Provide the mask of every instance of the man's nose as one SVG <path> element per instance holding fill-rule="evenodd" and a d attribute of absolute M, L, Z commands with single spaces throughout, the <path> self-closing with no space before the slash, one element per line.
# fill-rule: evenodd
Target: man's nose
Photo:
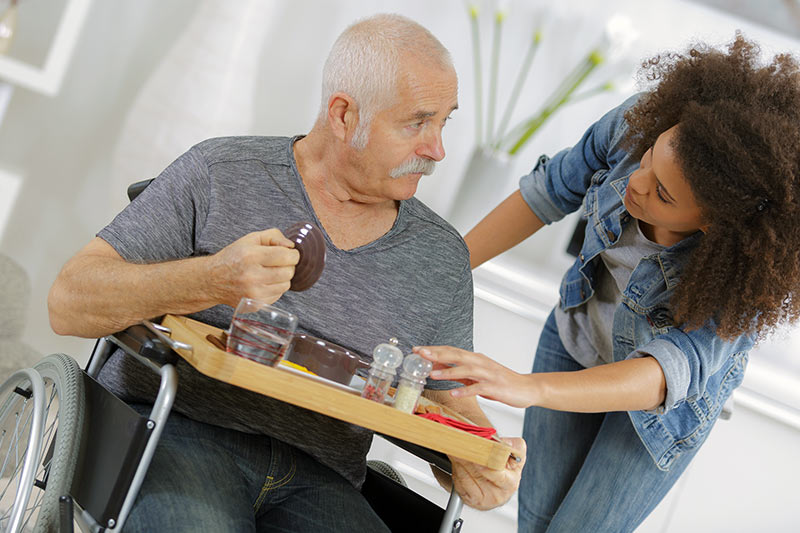
<path fill-rule="evenodd" d="M 426 157 L 435 161 L 441 161 L 445 156 L 445 152 L 441 133 L 441 129 L 434 129 L 428 133 L 423 143 L 418 149 L 417 154 L 423 157 Z"/>

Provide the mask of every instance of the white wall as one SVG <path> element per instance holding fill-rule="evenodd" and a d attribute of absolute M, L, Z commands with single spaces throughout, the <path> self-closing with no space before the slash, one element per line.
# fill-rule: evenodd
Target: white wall
<path fill-rule="evenodd" d="M 58 337 L 49 330 L 45 296 L 61 265 L 107 223 L 125 201 L 124 186 L 128 175 L 148 178 L 208 132 L 182 132 L 183 147 L 167 155 L 154 150 L 120 170 L 114 155 L 133 147 L 119 146 L 128 113 L 142 89 L 199 9 L 197 0 L 138 0 L 134 2 L 94 1 L 59 94 L 49 97 L 17 87 L 0 128 L 0 173 L 20 176 L 21 186 L 12 211 L 0 214 L 8 222 L 0 231 L 0 251 L 18 260 L 29 271 L 34 287 L 25 341 L 44 353 L 64 351 L 82 360 L 91 348 L 91 341 Z M 466 10 L 461 0 L 273 0 L 272 20 L 262 21 L 266 32 L 255 84 L 256 97 L 250 130 L 241 133 L 289 135 L 308 131 L 317 112 L 321 65 L 336 35 L 354 19 L 377 12 L 400 12 L 423 23 L 450 49 L 460 78 L 460 108 L 445 131 L 447 157 L 434 175 L 423 180 L 418 196 L 441 214 L 447 213 L 474 143 L 474 98 L 472 56 Z M 503 44 L 499 96 L 502 103 L 510 91 L 512 77 L 522 58 L 536 10 L 546 5 L 551 11 L 541 46 L 516 115 L 517 119 L 532 113 L 566 72 L 596 41 L 604 21 L 614 12 L 627 13 L 642 36 L 630 59 L 634 61 L 666 48 L 682 48 L 694 38 L 716 43 L 729 41 L 736 27 L 762 43 L 767 51 L 798 50 L 798 42 L 735 18 L 683 1 L 608 0 L 604 2 L 521 0 L 512 3 Z M 797 448 L 797 430 L 775 431 L 776 439 L 765 439 L 716 468 L 712 487 L 729 486 L 730 472 L 740 467 L 764 471 L 758 491 L 777 502 L 786 502 L 787 493 L 800 503 L 788 474 L 797 475 L 797 461 L 784 453 L 787 442 Z M 513 162 L 509 177 L 498 182 L 498 188 L 509 189 L 542 151 L 551 153 L 574 142 L 588 124 L 625 97 L 621 94 L 605 94 L 561 110 Z M 546 295 L 554 289 L 559 268 L 569 261 L 561 251 L 570 227 L 552 228 L 506 255 L 510 271 L 542 282 L 542 287 L 526 289 L 541 313 L 551 302 Z M 501 351 L 510 366 L 528 368 L 538 332 L 530 325 L 514 347 L 499 346 L 491 334 L 509 326 L 508 316 L 483 303 L 476 310 L 476 347 Z M 26 58 L 39 58 L 52 29 L 52 17 L 45 16 L 54 2 L 21 2 L 20 35 L 15 52 Z M 782 510 L 764 505 L 750 512 L 744 503 L 730 512 L 754 518 L 765 513 L 780 513 L 775 520 L 797 517 L 796 505 Z M 709 516 L 729 505 L 726 493 L 699 486 Z M 733 430 L 739 422 L 735 419 L 716 440 L 727 453 L 749 442 Z M 485 280 L 479 299 L 494 305 L 504 290 Z M 140 126 L 169 130 L 168 116 L 138 116 Z M 699 523 L 682 516 L 661 531 L 692 530 Z M 779 361 L 797 355 L 794 342 L 765 355 Z M 190 71 L 175 70 L 176 79 L 195 79 L 204 74 Z M 773 454 L 791 463 L 762 462 L 755 457 Z M 709 531 L 731 531 L 711 523 L 700 528 Z M 483 28 L 484 45 L 490 37 L 488 19 Z M 507 412 L 511 432 L 519 420 Z M 515 283 L 500 275 L 498 283 Z M 489 51 L 485 46 L 483 58 L 486 67 Z M 603 70 L 593 80 L 605 81 Z M 691 476 L 701 477 L 700 466 Z M 246 0 L 228 3 L 245 6 Z"/>
<path fill-rule="evenodd" d="M 59 94 L 51 98 L 19 87 L 13 95 L 0 131 L 0 169 L 20 175 L 23 179 L 18 198 L 0 240 L 0 249 L 24 264 L 33 279 L 35 289 L 26 340 L 45 353 L 80 345 L 52 335 L 47 324 L 45 302 L 47 291 L 61 264 L 108 222 L 126 197 L 112 174 L 112 156 L 127 114 L 139 91 L 197 9 L 198 2 L 190 0 L 140 0 L 136 2 L 93 2 L 83 31 Z M 284 135 L 308 131 L 317 110 L 321 64 L 333 39 L 351 20 L 377 12 L 391 11 L 409 15 L 430 28 L 451 51 L 460 77 L 460 108 L 447 128 L 445 140 L 448 155 L 436 174 L 422 181 L 418 196 L 439 212 L 446 213 L 472 147 L 474 109 L 472 59 L 466 11 L 461 1 L 319 0 L 274 1 L 279 23 L 272 26 L 262 51 L 253 129 L 254 133 Z M 714 42 L 728 41 L 737 27 L 747 28 L 747 34 L 779 49 L 797 47 L 795 42 L 692 4 L 677 1 L 641 2 L 617 0 L 600 4 L 573 0 L 556 3 L 541 47 L 517 114 L 518 119 L 532 112 L 566 72 L 596 41 L 600 23 L 613 12 L 623 11 L 632 17 L 643 38 L 631 56 L 638 58 L 670 46 L 682 48 L 694 36 Z M 540 152 L 552 152 L 575 141 L 584 127 L 623 97 L 613 94 L 600 96 L 561 110 L 539 133 L 512 166 L 512 177 L 525 172 Z M 555 4 L 538 0 L 510 2 L 513 16 L 507 22 L 501 66 L 500 102 L 506 97 L 527 41 L 535 6 Z M 36 19 L 23 21 L 24 8 L 47 11 L 48 3 L 26 2 L 21 5 L 19 54 L 40 57 L 39 42 L 47 36 L 29 37 L 36 32 Z M 172 160 L 166 156 L 159 162 L 146 161 L 141 178 L 149 177 Z M 490 27 L 485 23 L 483 38 L 487 45 Z M 154 129 L 159 126 L 159 117 L 151 117 Z M 117 198 L 118 205 L 109 206 L 109 198 Z M 484 49 L 483 60 L 487 64 L 488 50 Z M 49 18 L 44 31 L 52 30 Z"/>

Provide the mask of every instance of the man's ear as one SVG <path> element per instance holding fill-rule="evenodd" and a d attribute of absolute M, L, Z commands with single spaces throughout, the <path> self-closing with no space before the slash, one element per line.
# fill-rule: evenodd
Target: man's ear
<path fill-rule="evenodd" d="M 358 106 L 350 96 L 345 93 L 337 92 L 332 95 L 328 102 L 328 123 L 334 135 L 343 142 L 349 142 L 356 128 L 359 119 Z"/>

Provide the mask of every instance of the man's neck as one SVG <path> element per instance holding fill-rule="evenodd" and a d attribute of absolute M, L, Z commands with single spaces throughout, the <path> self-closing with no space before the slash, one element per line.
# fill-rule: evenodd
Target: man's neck
<path fill-rule="evenodd" d="M 331 239 L 339 248 L 349 249 L 364 245 L 375 240 L 387 232 L 393 225 L 397 215 L 399 203 L 391 199 L 381 198 L 359 190 L 347 179 L 348 173 L 359 172 L 348 159 L 345 152 L 336 149 L 337 139 L 328 137 L 325 132 L 314 129 L 310 134 L 294 144 L 293 150 L 299 174 L 317 217 Z"/>

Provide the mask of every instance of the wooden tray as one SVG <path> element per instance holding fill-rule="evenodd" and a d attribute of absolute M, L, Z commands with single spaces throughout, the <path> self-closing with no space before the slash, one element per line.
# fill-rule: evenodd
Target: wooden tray
<path fill-rule="evenodd" d="M 206 335 L 220 336 L 221 329 L 181 316 L 166 315 L 161 323 L 171 329 L 173 339 L 190 344 L 194 350 L 177 350 L 180 355 L 197 370 L 207 376 L 305 408 L 394 437 L 497 470 L 504 468 L 513 449 L 501 442 L 484 438 L 414 415 L 399 411 L 390 406 L 361 398 L 357 393 L 334 387 L 298 373 L 285 370 L 280 367 L 270 367 L 226 352 L 216 347 L 206 339 Z M 442 406 L 443 414 L 453 415 Z M 425 403 L 434 403 L 427 399 Z"/>

